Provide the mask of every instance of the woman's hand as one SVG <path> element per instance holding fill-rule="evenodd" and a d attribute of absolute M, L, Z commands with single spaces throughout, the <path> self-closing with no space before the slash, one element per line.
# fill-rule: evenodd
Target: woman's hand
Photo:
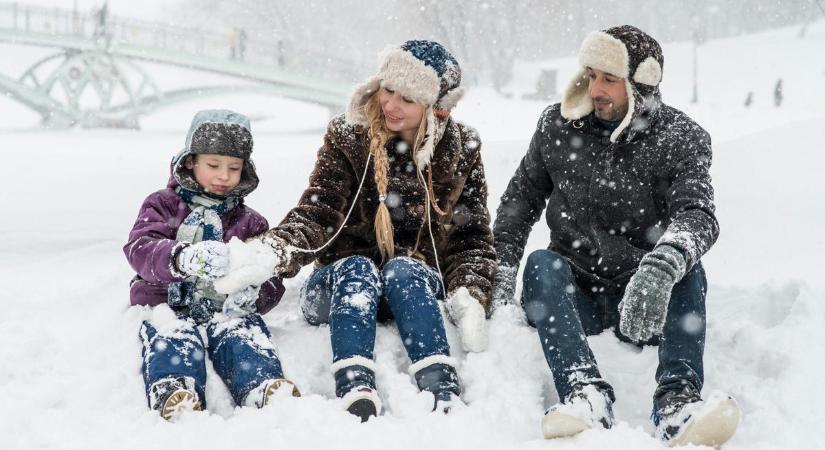
<path fill-rule="evenodd" d="M 463 349 L 468 352 L 480 352 L 485 350 L 488 344 L 487 325 L 486 313 L 484 308 L 466 287 L 460 287 L 451 293 L 448 297 L 446 303 L 448 313 L 458 328 L 462 343 Z"/>

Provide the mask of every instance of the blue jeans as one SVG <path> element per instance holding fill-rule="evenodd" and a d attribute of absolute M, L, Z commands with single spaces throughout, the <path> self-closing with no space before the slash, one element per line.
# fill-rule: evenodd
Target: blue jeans
<path fill-rule="evenodd" d="M 620 340 L 631 342 L 619 332 L 618 305 L 623 295 L 605 295 L 586 293 L 578 286 L 567 260 L 551 250 L 537 250 L 528 257 L 524 272 L 524 285 L 522 299 L 529 323 L 537 328 L 546 359 L 553 373 L 554 381 L 560 399 L 564 401 L 576 386 L 582 384 L 594 384 L 614 399 L 612 387 L 601 377 L 595 359 L 585 337 L 598 334 L 611 327 Z M 669 391 L 677 391 L 687 388 L 700 392 L 703 385 L 703 357 L 705 338 L 705 299 L 707 288 L 706 278 L 701 263 L 697 262 L 693 267 L 673 288 L 662 335 L 641 344 L 658 346 L 659 363 L 655 377 L 658 384 L 654 399 Z"/>
<path fill-rule="evenodd" d="M 207 328 L 208 355 L 216 372 L 226 385 L 237 405 L 241 405 L 250 391 L 268 379 L 284 378 L 280 362 L 270 341 L 271 335 L 260 315 L 251 314 L 243 318 L 219 322 L 210 322 Z M 195 381 L 195 387 L 202 404 L 206 407 L 205 387 L 206 377 L 205 347 L 195 322 L 190 319 L 180 319 L 174 328 L 161 332 L 148 321 L 144 321 L 139 334 L 143 344 L 143 361 L 142 370 L 148 399 L 149 388 L 155 382 L 166 377 L 192 377 Z"/>
<path fill-rule="evenodd" d="M 442 285 L 437 273 L 422 261 L 407 257 L 397 257 L 386 262 L 380 270 L 371 259 L 360 256 L 350 256 L 315 270 L 308 279 L 304 288 L 301 307 L 306 320 L 311 324 L 329 323 L 334 362 L 358 356 L 373 360 L 373 354 L 377 322 L 395 319 L 401 338 L 410 359 L 414 363 L 426 357 L 436 355 L 449 355 L 449 348 L 444 325 L 438 304 L 442 291 Z"/>

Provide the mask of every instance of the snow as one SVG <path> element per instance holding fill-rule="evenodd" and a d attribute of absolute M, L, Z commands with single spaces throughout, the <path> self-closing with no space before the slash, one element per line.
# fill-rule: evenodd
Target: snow
<path fill-rule="evenodd" d="M 228 243 L 230 264 L 228 274 L 214 281 L 214 286 L 217 292 L 225 294 L 231 294 L 239 291 L 250 285 L 260 286 L 272 276 L 278 263 L 278 258 L 273 252 L 271 247 L 259 241 L 247 243 L 233 237 Z"/>
<path fill-rule="evenodd" d="M 287 291 L 281 304 L 265 316 L 286 373 L 302 391 L 303 398 L 286 397 L 262 410 L 235 407 L 225 387 L 208 364 L 207 395 L 211 411 L 188 414 L 172 425 L 145 407 L 138 331 L 141 321 L 165 312 L 128 305 L 128 283 L 132 275 L 121 249 L 144 196 L 166 185 L 169 159 L 182 147 L 193 112 L 206 107 L 233 107 L 253 117 L 254 155 L 261 183 L 247 203 L 276 224 L 296 202 L 305 184 L 329 116 L 324 108 L 250 95 L 212 97 L 166 109 L 144 121 L 144 131 L 38 129 L 35 117 L 7 101 L 0 103 L 2 154 L 6 188 L 0 191 L 5 220 L 0 223 L 0 386 L 0 449 L 10 449 L 313 448 L 403 449 L 448 448 L 659 449 L 649 418 L 657 349 L 639 349 L 617 341 L 610 332 L 589 339 L 604 376 L 616 388 L 615 429 L 587 431 L 572 439 L 547 442 L 541 438 L 541 415 L 556 399 L 535 330 L 526 325 L 523 312 L 513 305 L 498 309 L 489 322 L 489 346 L 486 352 L 464 354 L 456 328 L 448 323 L 448 334 L 468 405 L 445 416 L 429 413 L 433 398 L 418 393 L 407 371 L 409 363 L 394 325 L 379 325 L 375 351 L 379 392 L 385 407 L 384 415 L 363 425 L 342 410 L 334 395 L 328 328 L 308 326 L 300 312 L 299 291 L 311 268 L 286 283 Z M 825 390 L 821 388 L 825 278 L 820 273 L 825 252 L 822 167 L 825 111 L 821 90 L 825 61 L 817 57 L 825 46 L 825 22 L 817 22 L 798 40 L 794 28 L 714 41 L 700 47 L 700 104 L 690 104 L 690 45 L 665 44 L 663 100 L 686 111 L 712 133 L 714 148 L 713 176 L 722 237 L 703 260 L 709 279 L 705 393 L 720 389 L 735 396 L 743 411 L 743 423 L 725 449 L 825 449 L 825 438 L 817 431 L 824 419 Z M 480 131 L 492 210 L 527 146 L 544 103 L 497 96 L 491 89 L 471 89 L 454 114 Z M 786 103 L 775 109 L 769 101 L 775 78 L 784 78 Z M 36 50 L 3 46 L 0 50 L 16 66 Z M 544 247 L 549 233 L 540 222 L 529 240 L 528 249 Z M 555 61 L 564 84 L 575 64 L 572 58 Z M 742 107 L 746 91 L 755 91 L 752 108 Z"/>

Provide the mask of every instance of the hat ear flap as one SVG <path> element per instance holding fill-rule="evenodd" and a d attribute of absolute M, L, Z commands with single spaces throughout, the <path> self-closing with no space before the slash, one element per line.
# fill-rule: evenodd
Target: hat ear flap
<path fill-rule="evenodd" d="M 416 152 L 415 157 L 417 167 L 420 173 L 430 162 L 434 151 L 435 143 L 439 136 L 437 136 L 437 121 L 432 107 L 428 107 L 425 111 L 422 120 L 427 120 L 426 133 L 426 137 L 421 146 Z"/>
<path fill-rule="evenodd" d="M 586 72 L 583 68 L 573 78 L 570 82 L 564 93 L 561 105 L 561 116 L 568 120 L 575 120 L 583 117 L 592 112 L 594 108 L 592 99 L 588 95 L 589 83 Z"/>
<path fill-rule="evenodd" d="M 662 78 L 662 70 L 661 66 L 657 60 L 651 56 L 648 56 L 645 60 L 640 63 L 636 69 L 633 78 L 635 82 L 651 86 L 657 86 Z"/>
<path fill-rule="evenodd" d="M 347 122 L 356 125 L 369 126 L 369 122 L 364 108 L 369 99 L 380 87 L 380 81 L 378 77 L 373 77 L 363 84 L 357 87 L 351 96 L 346 115 Z"/>
<path fill-rule="evenodd" d="M 436 108 L 442 110 L 450 111 L 454 108 L 460 99 L 463 98 L 465 91 L 464 87 L 458 86 L 448 91 L 438 100 Z"/>

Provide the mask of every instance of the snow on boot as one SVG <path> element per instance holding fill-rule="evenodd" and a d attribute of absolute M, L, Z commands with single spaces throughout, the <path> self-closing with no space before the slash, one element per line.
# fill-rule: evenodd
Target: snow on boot
<path fill-rule="evenodd" d="M 438 395 L 434 394 L 435 398 L 435 404 L 433 410 L 445 414 L 449 414 L 452 410 L 454 408 L 458 409 L 467 406 L 459 396 L 447 391 L 448 392 L 443 392 Z"/>
<path fill-rule="evenodd" d="M 702 400 L 698 395 L 686 396 L 679 392 L 665 394 L 657 402 L 658 409 L 654 411 L 653 416 L 657 437 L 670 447 L 687 445 L 720 446 L 729 440 L 735 432 L 741 419 L 741 412 L 736 401 L 729 395 L 716 391 L 711 394 L 707 400 Z"/>
<path fill-rule="evenodd" d="M 261 408 L 274 402 L 274 398 L 278 396 L 285 396 L 290 395 L 294 397 L 301 397 L 300 392 L 293 382 L 283 378 L 278 379 L 270 379 L 263 382 L 247 394 L 244 403 L 245 406 Z"/>
<path fill-rule="evenodd" d="M 149 390 L 150 409 L 159 411 L 160 415 L 166 420 L 174 422 L 183 411 L 202 410 L 202 406 L 195 388 L 195 382 L 193 378 L 189 377 L 178 377 L 176 378 L 166 378 L 159 380 L 152 384 Z"/>
<path fill-rule="evenodd" d="M 551 439 L 572 436 L 598 425 L 609 430 L 612 426 L 614 421 L 612 407 L 612 402 L 608 396 L 593 385 L 585 385 L 574 390 L 565 401 L 552 406 L 545 414 L 542 420 L 542 434 L 547 439 Z"/>
<path fill-rule="evenodd" d="M 332 369 L 336 384 L 336 395 L 341 398 L 344 409 L 360 418 L 361 422 L 365 422 L 371 417 L 377 416 L 381 411 L 381 402 L 375 387 L 375 366 L 373 361 L 363 357 L 358 356 L 333 362 Z"/>
<path fill-rule="evenodd" d="M 353 389 L 345 394 L 341 399 L 345 410 L 354 415 L 359 417 L 362 423 L 368 421 L 371 417 L 375 417 L 381 412 L 381 401 L 375 389 L 365 386 L 361 386 Z"/>
<path fill-rule="evenodd" d="M 455 406 L 465 404 L 459 399 L 460 391 L 459 380 L 452 359 L 445 355 L 435 355 L 426 357 L 410 366 L 409 371 L 415 380 L 420 390 L 433 393 L 434 401 L 432 411 L 438 411 L 446 414 Z"/>

